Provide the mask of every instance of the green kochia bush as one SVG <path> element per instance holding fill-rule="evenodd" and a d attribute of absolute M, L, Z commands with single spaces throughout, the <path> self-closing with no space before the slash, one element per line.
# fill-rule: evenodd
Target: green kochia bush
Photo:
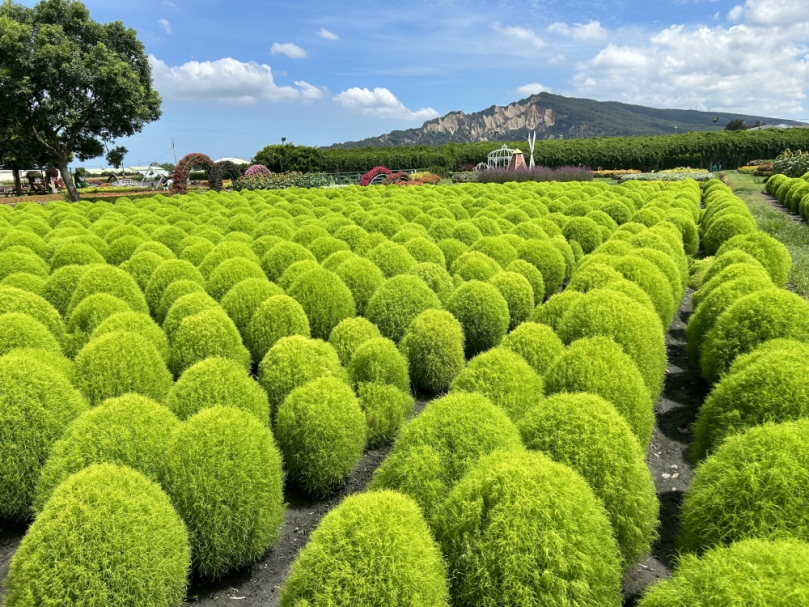
<path fill-rule="evenodd" d="M 381 270 L 369 260 L 362 258 L 352 258 L 343 262 L 333 270 L 348 288 L 351 292 L 355 301 L 357 314 L 365 314 L 366 308 L 370 300 L 379 287 L 386 281 Z"/>
<path fill-rule="evenodd" d="M 791 362 L 795 360 L 804 360 L 809 357 L 809 343 L 786 339 L 774 339 L 763 343 L 747 354 L 737 357 L 734 361 L 727 375 L 729 376 L 744 371 L 747 367 L 757 363 L 765 358 L 774 357 Z"/>
<path fill-rule="evenodd" d="M 228 291 L 234 286 L 243 280 L 251 278 L 257 278 L 262 279 L 266 278 L 263 270 L 258 264 L 241 257 L 236 257 L 224 261 L 217 266 L 206 283 L 206 288 L 208 293 L 217 300 L 221 300 Z"/>
<path fill-rule="evenodd" d="M 522 449 L 519 432 L 503 411 L 479 394 L 454 393 L 430 403 L 421 414 L 402 428 L 391 453 L 376 472 L 370 489 L 393 489 L 409 495 L 418 503 L 429 520 L 454 486 L 481 457 L 497 450 Z"/>
<path fill-rule="evenodd" d="M 653 480 L 645 462 L 645 446 L 641 447 L 627 423 L 611 404 L 596 395 L 582 393 L 556 395 L 529 411 L 518 424 L 525 445 L 530 449 L 544 452 L 555 461 L 568 465 L 583 476 L 605 506 L 626 566 L 630 566 L 649 551 L 655 536 L 659 506 Z"/>
<path fill-rule="evenodd" d="M 63 605 L 82 603 L 116 607 L 141 606 L 174 607 L 183 601 L 189 564 L 188 535 L 182 521 L 159 486 L 133 470 L 111 464 L 100 464 L 91 466 L 72 476 L 56 489 L 50 501 L 31 526 L 11 561 L 5 603 L 10 607 L 19 607 L 38 604 Z"/>
<path fill-rule="evenodd" d="M 271 297 L 284 294 L 283 290 L 275 284 L 261 278 L 250 278 L 240 282 L 230 289 L 220 302 L 222 307 L 233 321 L 240 333 L 246 335 L 248 327 L 256 310 L 262 302 Z"/>
<path fill-rule="evenodd" d="M 281 606 L 286 607 L 301 607 L 305 605 L 351 605 L 355 607 L 374 607 L 380 605 L 417 605 L 421 607 L 445 607 L 448 603 L 446 569 L 439 550 L 416 504 L 408 498 L 394 492 L 381 491 L 355 495 L 347 498 L 336 508 L 325 516 L 296 560 L 281 591 Z"/>
<path fill-rule="evenodd" d="M 503 339 L 501 346 L 519 355 L 541 376 L 545 374 L 552 364 L 564 352 L 564 346 L 551 327 L 533 322 L 525 322 L 515 329 Z"/>
<path fill-rule="evenodd" d="M 805 420 L 754 427 L 740 435 L 728 437 L 696 470 L 692 485 L 683 502 L 681 544 L 685 551 L 700 553 L 714 547 L 749 538 L 771 539 L 790 538 L 809 541 L 809 509 L 805 508 L 809 498 L 809 420 Z"/>
<path fill-rule="evenodd" d="M 161 328 L 146 314 L 128 311 L 112 314 L 96 327 L 91 336 L 92 339 L 111 332 L 122 331 L 137 333 L 152 342 L 167 363 L 169 358 L 169 350 L 167 338 Z"/>
<path fill-rule="evenodd" d="M 396 342 L 400 341 L 410 323 L 420 314 L 426 310 L 434 308 L 441 309 L 441 304 L 435 293 L 418 276 L 408 275 L 401 275 L 388 280 L 379 288 L 371 299 L 366 310 L 366 317 L 378 326 L 383 336 Z M 495 287 L 489 287 L 496 292 Z"/>
<path fill-rule="evenodd" d="M 187 525 L 191 542 L 193 568 L 203 577 L 215 578 L 234 568 L 246 565 L 258 558 L 277 540 L 284 515 L 284 505 L 282 491 L 284 477 L 279 453 L 272 435 L 266 425 L 247 412 L 228 407 L 212 407 L 201 411 L 179 426 L 170 440 L 165 462 L 164 485 L 175 508 Z"/>
<path fill-rule="evenodd" d="M 391 441 L 396 435 L 408 415 L 412 411 L 414 400 L 409 393 L 405 392 L 390 384 L 370 383 L 363 383 L 358 385 L 356 389 L 360 406 L 365 415 L 367 428 L 367 446 L 373 448 Z"/>
<path fill-rule="evenodd" d="M 543 276 L 539 270 L 535 266 L 528 262 L 523 260 L 516 260 L 507 265 L 504 271 L 520 274 L 528 281 L 532 288 L 534 306 L 540 305 L 545 297 L 545 286 Z"/>
<path fill-rule="evenodd" d="M 743 540 L 726 547 L 720 547 L 707 552 L 701 560 L 693 555 L 685 555 L 680 558 L 673 576 L 650 587 L 639 603 L 639 607 L 671 607 L 675 605 L 707 607 L 746 607 L 751 606 L 790 607 L 794 605 L 805 604 L 809 601 L 809 546 L 805 543 L 792 540 L 783 540 L 771 542 L 762 540 Z"/>
<path fill-rule="evenodd" d="M 763 231 L 756 231 L 751 233 L 736 236 L 727 241 L 721 246 L 716 255 L 717 260 L 730 251 L 742 251 L 750 255 L 762 264 L 769 273 L 775 285 L 781 287 L 785 286 L 788 277 L 792 262 L 790 254 L 785 245 Z"/>
<path fill-rule="evenodd" d="M 461 325 L 450 313 L 442 310 L 426 310 L 413 320 L 400 343 L 400 349 L 408 362 L 410 379 L 417 390 L 430 394 L 437 394 L 446 391 L 465 365 L 464 352 L 464 337 Z"/>
<path fill-rule="evenodd" d="M 218 304 L 206 293 L 195 292 L 181 297 L 172 305 L 167 314 L 162 326 L 170 343 L 173 341 L 175 334 L 184 319 L 198 313 L 211 308 L 217 308 Z"/>
<path fill-rule="evenodd" d="M 310 337 L 310 330 L 307 316 L 300 304 L 294 299 L 285 295 L 277 295 L 267 299 L 259 305 L 254 313 L 245 335 L 245 342 L 251 353 L 253 361 L 260 362 L 269 349 L 281 338 L 293 335 L 301 335 L 305 337 Z"/>
<path fill-rule="evenodd" d="M 530 320 L 535 323 L 548 325 L 556 331 L 565 313 L 584 297 L 584 293 L 569 289 L 553 296 L 545 302 L 535 308 Z"/>
<path fill-rule="evenodd" d="M 103 265 L 94 265 L 86 270 L 77 284 L 66 313 L 71 314 L 84 299 L 94 294 L 105 293 L 126 302 L 133 311 L 146 313 L 150 310 L 146 305 L 146 301 L 135 280 L 126 272 L 113 266 Z"/>
<path fill-rule="evenodd" d="M 0 517 L 24 520 L 30 518 L 36 483 L 53 445 L 62 435 L 69 423 L 86 410 L 87 406 L 80 393 L 71 386 L 67 378 L 58 370 L 31 356 L 19 356 L 12 353 L 0 358 L 0 450 L 4 455 L 0 463 Z"/>
<path fill-rule="evenodd" d="M 518 250 L 519 258 L 530 263 L 539 270 L 542 275 L 545 287 L 544 297 L 547 298 L 559 291 L 566 275 L 566 268 L 565 259 L 556 247 L 548 241 L 534 240 L 528 240 Z"/>
<path fill-rule="evenodd" d="M 172 283 L 179 280 L 191 280 L 204 286 L 204 280 L 199 270 L 187 261 L 173 259 L 175 260 L 167 260 L 161 263 L 150 276 L 148 284 L 145 290 L 146 300 L 150 309 L 154 314 L 158 310 L 161 298 L 166 288 Z"/>
<path fill-rule="evenodd" d="M 56 309 L 63 316 L 67 314 L 67 310 L 74 291 L 81 277 L 87 270 L 88 266 L 66 266 L 57 270 L 50 275 L 43 286 L 42 297 Z"/>
<path fill-rule="evenodd" d="M 93 407 L 108 398 L 116 397 L 131 392 L 143 395 L 161 402 L 171 386 L 172 378 L 160 353 L 148 339 L 136 333 L 124 332 L 114 332 L 105 334 L 89 342 L 76 356 L 74 368 L 74 383 Z"/>
<path fill-rule="evenodd" d="M 322 377 L 292 391 L 278 410 L 276 425 L 276 433 L 290 479 L 303 489 L 314 495 L 325 495 L 335 487 L 345 482 L 360 459 L 366 442 L 366 422 L 365 417 L 351 388 L 341 380 L 333 377 Z"/>
<path fill-rule="evenodd" d="M 210 357 L 219 356 L 232 359 L 247 369 L 250 363 L 250 352 L 243 346 L 240 334 L 226 313 L 220 307 L 212 307 L 183 319 L 172 339 L 170 365 L 172 372 L 177 376 L 195 363 Z"/>
<path fill-rule="evenodd" d="M 508 304 L 496 287 L 490 284 L 474 280 L 462 285 L 454 292 L 447 304 L 447 308 L 460 323 L 464 331 L 466 356 L 471 357 L 483 351 L 494 347 L 499 344 L 506 333 L 510 321 Z"/>
<path fill-rule="evenodd" d="M 171 283 L 164 291 L 157 310 L 155 316 L 158 322 L 162 323 L 171 307 L 180 297 L 193 293 L 205 292 L 203 286 L 193 280 L 183 279 Z"/>
<path fill-rule="evenodd" d="M 617 546 L 604 508 L 581 476 L 566 466 L 555 462 L 541 453 L 511 451 L 495 453 L 483 459 L 455 487 L 433 518 L 433 528 L 448 564 L 453 605 L 457 607 L 487 605 L 570 605 L 608 607 L 621 605 L 621 568 Z"/>
<path fill-rule="evenodd" d="M 228 358 L 215 357 L 204 359 L 185 370 L 169 392 L 165 400 L 165 406 L 175 414 L 179 419 L 184 420 L 204 409 L 219 405 L 237 408 L 249 412 L 265 425 L 269 424 L 269 407 L 267 395 L 240 364 Z"/>
<path fill-rule="evenodd" d="M 534 297 L 532 288 L 527 279 L 518 273 L 510 272 L 500 272 L 490 278 L 489 282 L 497 288 L 507 303 L 510 317 L 509 330 L 512 330 L 530 317 L 534 309 Z"/>
<path fill-rule="evenodd" d="M 331 332 L 328 342 L 336 351 L 340 359 L 342 365 L 347 366 L 357 348 L 368 340 L 380 337 L 382 337 L 378 327 L 363 317 L 346 318 L 338 324 Z"/>
<path fill-rule="evenodd" d="M 16 348 L 37 348 L 61 354 L 61 347 L 51 332 L 42 324 L 27 314 L 19 312 L 0 314 L 0 356 Z"/>
<path fill-rule="evenodd" d="M 65 327 L 63 321 L 58 311 L 42 297 L 30 292 L 17 288 L 5 286 L 0 286 L 0 309 L 3 313 L 18 312 L 27 314 L 42 324 L 60 341 L 65 337 Z"/>
<path fill-rule="evenodd" d="M 348 369 L 350 380 L 355 387 L 362 383 L 376 383 L 393 385 L 400 390 L 410 393 L 410 384 L 407 360 L 402 356 L 394 343 L 386 338 L 378 337 L 366 341 L 357 348 L 352 357 Z"/>
<path fill-rule="evenodd" d="M 96 463 L 112 463 L 133 468 L 152 481 L 159 482 L 161 478 L 161 468 L 169 438 L 179 424 L 177 418 L 166 408 L 145 397 L 134 394 L 128 394 L 118 398 L 107 400 L 99 406 L 86 412 L 71 423 L 62 437 L 54 446 L 38 481 L 34 506 L 37 513 L 41 511 L 57 486 L 72 474 Z"/>
<path fill-rule="evenodd" d="M 312 270 L 298 278 L 287 291 L 288 295 L 298 301 L 307 316 L 312 337 L 327 340 L 333 328 L 343 319 L 355 316 L 356 310 L 355 303 L 351 292 L 335 273 L 324 270 Z"/>
<path fill-rule="evenodd" d="M 546 394 L 586 392 L 600 396 L 612 404 L 625 420 L 642 446 L 647 447 L 651 439 L 654 425 L 653 403 L 650 398 L 642 377 L 633 362 L 617 343 L 606 337 L 595 337 L 576 340 L 558 357 L 543 378 Z"/>

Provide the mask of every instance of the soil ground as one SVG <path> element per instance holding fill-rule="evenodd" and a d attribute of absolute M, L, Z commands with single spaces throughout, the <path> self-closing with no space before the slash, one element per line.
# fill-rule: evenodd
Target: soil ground
<path fill-rule="evenodd" d="M 646 462 L 655 481 L 661 507 L 659 537 L 650 555 L 626 572 L 623 587 L 626 606 L 633 606 L 646 587 L 670 575 L 676 551 L 675 541 L 683 492 L 688 488 L 693 471 L 687 459 L 688 446 L 691 441 L 691 426 L 708 390 L 697 371 L 689 366 L 685 343 L 685 328 L 691 309 L 689 292 L 667 334 L 668 366 L 664 392 L 656 406 L 656 425 Z M 188 594 L 188 603 L 208 607 L 233 603 L 242 607 L 276 607 L 279 603 L 279 591 L 292 563 L 323 516 L 350 494 L 365 490 L 374 472 L 388 454 L 390 446 L 366 452 L 345 487 L 327 499 L 312 499 L 290 487 L 285 494 L 288 506 L 279 541 L 264 557 L 252 565 L 233 572 L 214 583 L 193 579 Z M 27 525 L 0 520 L 0 581 L 6 578 L 9 562 L 25 532 Z M 426 405 L 425 400 L 417 400 L 413 413 L 417 415 Z"/>

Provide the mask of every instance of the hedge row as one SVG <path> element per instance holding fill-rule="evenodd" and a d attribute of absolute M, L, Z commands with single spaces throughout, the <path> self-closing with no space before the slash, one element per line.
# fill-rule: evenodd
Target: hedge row
<path fill-rule="evenodd" d="M 809 173 L 808 173 L 799 178 L 790 178 L 782 174 L 775 175 L 768 179 L 765 187 L 767 192 L 792 211 L 799 214 L 805 219 L 809 219 Z"/>

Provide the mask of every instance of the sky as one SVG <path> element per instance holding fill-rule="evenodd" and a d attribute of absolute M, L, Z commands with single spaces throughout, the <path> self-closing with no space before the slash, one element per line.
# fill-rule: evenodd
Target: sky
<path fill-rule="evenodd" d="M 454 110 L 473 112 L 495 105 L 505 105 L 541 91 L 600 100 L 612 100 L 658 107 L 729 111 L 784 118 L 809 119 L 809 0 L 489 0 L 371 1 L 204 0 L 84 0 L 94 20 L 104 22 L 118 20 L 136 30 L 150 57 L 155 87 L 163 98 L 163 116 L 134 137 L 116 142 L 129 148 L 126 164 L 173 161 L 172 139 L 178 158 L 190 152 L 249 158 L 266 145 L 286 140 L 300 145 L 328 145 L 418 126 L 427 120 Z M 86 162 L 86 166 L 104 165 L 103 158 Z"/>

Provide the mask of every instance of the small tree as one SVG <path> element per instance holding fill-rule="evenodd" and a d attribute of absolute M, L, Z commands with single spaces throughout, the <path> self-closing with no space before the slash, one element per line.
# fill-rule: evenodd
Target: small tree
<path fill-rule="evenodd" d="M 123 169 L 123 161 L 125 156 L 128 152 L 127 148 L 123 146 L 117 146 L 117 147 L 110 149 L 107 153 L 105 158 L 109 164 L 115 168 Z"/>
<path fill-rule="evenodd" d="M 125 28 L 121 22 L 100 24 L 92 20 L 86 7 L 76 0 L 43 0 L 33 8 L 5 0 L 0 8 L 0 128 L 7 126 L 36 140 L 42 148 L 52 154 L 72 201 L 81 199 L 67 167 L 72 155 L 83 161 L 103 154 L 102 142 L 131 135 L 142 130 L 144 125 L 160 117 L 161 98 L 152 87 L 151 70 L 144 47 L 132 29 Z"/>
<path fill-rule="evenodd" d="M 725 130 L 730 131 L 737 131 L 746 130 L 748 127 L 743 119 L 733 119 L 726 124 Z"/>

